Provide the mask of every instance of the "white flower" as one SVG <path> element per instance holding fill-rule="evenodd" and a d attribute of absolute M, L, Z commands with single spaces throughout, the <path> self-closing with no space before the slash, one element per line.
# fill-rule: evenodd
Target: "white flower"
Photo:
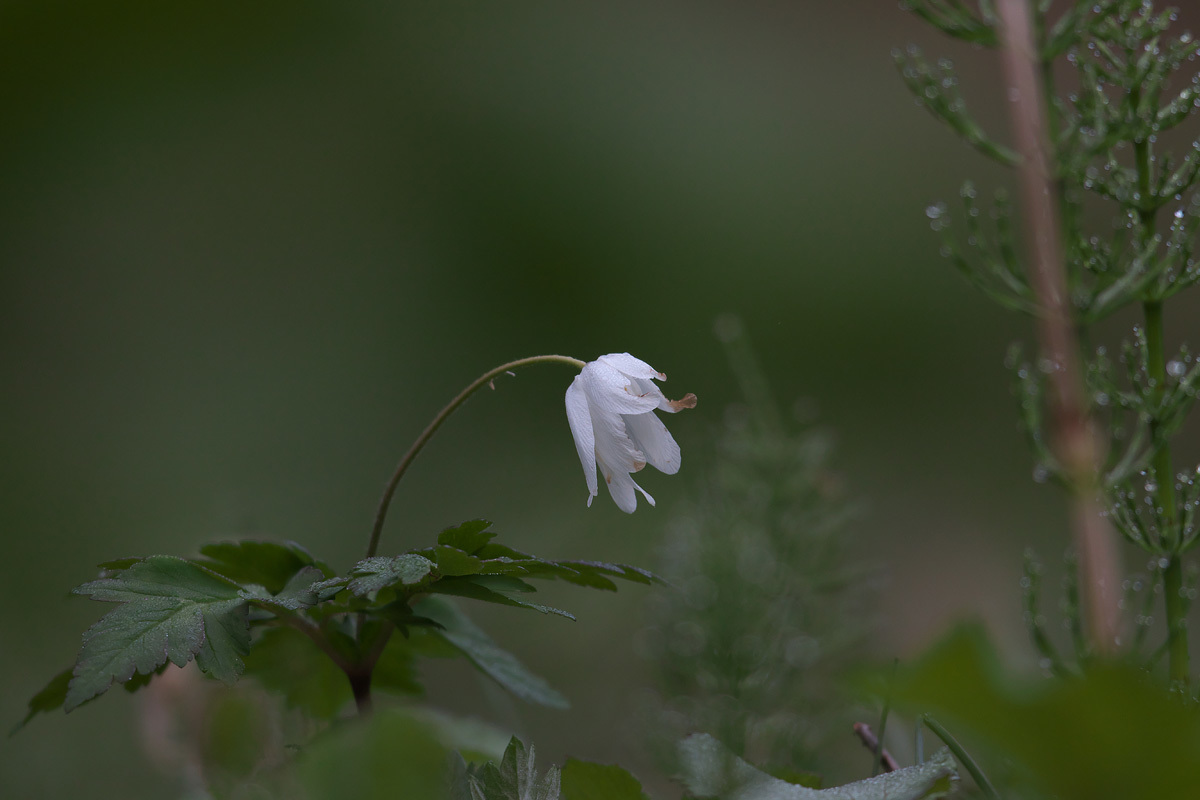
<path fill-rule="evenodd" d="M 656 408 L 671 413 L 696 406 L 696 396 L 690 393 L 680 400 L 669 401 L 651 379 L 666 380 L 666 376 L 655 371 L 651 366 L 627 353 L 605 355 L 586 364 L 566 392 L 565 401 L 568 420 L 589 489 L 588 507 L 597 493 L 597 464 L 617 507 L 631 514 L 637 507 L 635 490 L 640 491 L 652 506 L 655 500 L 633 481 L 631 474 L 650 464 L 665 474 L 675 474 L 680 468 L 680 448 L 663 423 L 653 412 Z"/>

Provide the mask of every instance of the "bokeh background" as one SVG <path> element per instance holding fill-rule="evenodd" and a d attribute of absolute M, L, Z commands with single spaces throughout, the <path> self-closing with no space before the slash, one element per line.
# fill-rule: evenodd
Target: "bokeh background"
<path fill-rule="evenodd" d="M 956 619 L 981 616 L 1015 663 L 1028 663 L 1017 585 L 1025 545 L 1055 559 L 1067 540 L 1056 490 L 1034 484 L 1002 361 L 1007 343 L 1026 336 L 1025 322 L 997 310 L 942 263 L 923 210 L 973 176 L 985 188 L 1008 180 L 916 107 L 892 67 L 891 48 L 913 40 L 956 59 L 979 119 L 1005 132 L 994 56 L 946 41 L 886 0 L 842 2 L 411 2 L 107 3 L 12 0 L 0 4 L 0 523 L 8 566 L 0 620 L 1 720 L 18 721 L 29 696 L 72 660 L 99 607 L 67 593 L 110 557 L 157 552 L 190 554 L 205 542 L 237 535 L 295 540 L 344 569 L 363 551 L 378 493 L 402 451 L 441 405 L 478 373 L 509 359 L 553 351 L 585 358 L 627 349 L 670 375 L 668 395 L 698 394 L 699 408 L 668 420 L 685 456 L 680 476 L 644 476 L 659 505 L 626 517 L 603 496 L 590 510 L 561 405 L 570 371 L 545 365 L 501 381 L 453 418 L 399 488 L 382 550 L 424 546 L 440 528 L 473 517 L 491 518 L 510 545 L 547 556 L 650 564 L 674 511 L 701 482 L 707 442 L 739 392 L 712 327 L 722 312 L 740 315 L 780 402 L 798 402 L 836 435 L 838 473 L 867 511 L 857 524 L 863 558 L 881 566 L 880 608 L 870 647 L 881 658 L 915 654 Z M 532 737 L 546 760 L 574 756 L 645 767 L 628 723 L 646 671 L 632 644 L 648 591 L 634 586 L 615 596 L 551 589 L 547 600 L 576 611 L 580 622 L 483 614 L 496 638 L 573 699 L 568 713 L 517 707 L 487 690 L 439 698 L 439 683 L 474 683 L 469 675 L 434 678 L 431 700 L 466 706 Z M 136 734 L 137 700 L 117 693 L 68 716 L 41 717 L 0 748 L 0 792 L 11 797 L 161 797 L 177 785 L 148 763 Z M 1169 319 L 1171 341 L 1196 334 L 1194 302 Z"/>

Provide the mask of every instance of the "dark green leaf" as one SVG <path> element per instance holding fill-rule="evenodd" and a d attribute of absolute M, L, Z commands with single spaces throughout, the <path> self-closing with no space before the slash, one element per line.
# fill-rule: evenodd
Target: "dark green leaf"
<path fill-rule="evenodd" d="M 957 779 L 953 759 L 947 749 L 942 749 L 921 765 L 906 768 L 830 789 L 815 790 L 777 779 L 745 762 L 707 734 L 694 734 L 680 743 L 679 751 L 682 780 L 688 791 L 697 798 L 736 798 L 740 800 L 933 800 L 948 795 Z"/>
<path fill-rule="evenodd" d="M 445 797 L 447 788 L 449 755 L 428 726 L 399 711 L 380 710 L 364 719 L 353 720 L 332 730 L 305 749 L 298 759 L 297 769 L 304 796 L 310 800 L 421 800 Z M 295 796 L 300 792 L 293 792 L 279 797 Z"/>
<path fill-rule="evenodd" d="M 72 676 L 72 669 L 67 669 L 53 677 L 44 688 L 37 693 L 29 700 L 27 714 L 10 732 L 10 737 L 22 728 L 39 713 L 48 713 L 62 706 L 66 698 L 69 683 Z"/>
<path fill-rule="evenodd" d="M 372 557 L 359 562 L 350 573 L 351 579 L 346 587 L 356 596 L 374 599 L 379 591 L 394 584 L 399 584 L 406 587 L 421 583 L 431 572 L 434 564 L 428 559 L 418 554 L 411 553 L 392 557 Z"/>
<path fill-rule="evenodd" d="M 437 540 L 439 545 L 447 545 L 472 555 L 476 555 L 478 550 L 488 543 L 496 534 L 485 531 L 492 524 L 486 520 L 479 519 L 465 522 L 454 528 L 448 528 L 440 533 Z"/>
<path fill-rule="evenodd" d="M 983 630 L 977 626 L 962 626 L 933 648 L 914 666 L 900 669 L 889 689 L 894 707 L 933 713 L 955 731 L 969 731 L 1023 764 L 1051 794 L 1064 799 L 1180 797 L 1180 787 L 1195 785 L 1195 765 L 1200 758 L 1200 708 L 1182 701 L 1139 669 L 1117 664 L 1093 664 L 1083 676 L 1052 679 L 1021 679 L 1007 672 Z"/>
<path fill-rule="evenodd" d="M 540 779 L 537 774 L 534 756 L 534 749 L 531 745 L 527 751 L 522 743 L 514 736 L 507 747 L 499 765 L 489 762 L 475 774 L 475 788 L 482 790 L 482 796 L 488 800 L 560 800 L 560 776 L 557 768 L 551 767 Z"/>
<path fill-rule="evenodd" d="M 649 800 L 643 791 L 640 782 L 631 774 L 618 765 L 604 765 L 572 759 L 568 759 L 562 770 L 561 779 L 564 800 Z"/>
<path fill-rule="evenodd" d="M 315 580 L 334 574 L 324 565 L 320 564 L 300 545 L 293 543 L 282 544 L 264 541 L 239 541 L 209 544 L 201 548 L 202 557 L 191 561 L 224 576 L 239 584 L 259 584 L 272 594 L 278 594 L 297 573 L 306 568 L 311 568 L 322 572 Z"/>
<path fill-rule="evenodd" d="M 111 573 L 127 569 L 133 565 L 144 560 L 142 557 L 129 557 L 103 562 L 97 566 L 106 573 Z"/>
<path fill-rule="evenodd" d="M 628 565 L 586 561 L 562 561 L 555 563 L 575 570 L 582 575 L 606 575 L 646 585 L 651 585 L 655 583 L 663 584 L 664 582 L 661 578 L 648 570 Z"/>
<path fill-rule="evenodd" d="M 241 783 L 263 764 L 271 743 L 273 722 L 264 712 L 263 698 L 245 693 L 229 692 L 216 694 L 207 700 L 203 724 L 198 726 L 192 733 L 200 750 L 206 781 L 213 797 L 229 797 L 234 794 L 226 788 L 227 784 Z"/>
<path fill-rule="evenodd" d="M 346 576 L 340 576 L 317 582 L 308 587 L 316 596 L 318 601 L 322 602 L 331 599 L 341 592 L 349 582 L 350 578 Z"/>
<path fill-rule="evenodd" d="M 573 620 L 574 616 L 568 612 L 544 605 L 518 600 L 508 595 L 494 590 L 472 578 L 447 578 L 431 584 L 427 589 L 430 593 L 445 594 L 513 607 L 525 608 L 558 615 Z"/>
<path fill-rule="evenodd" d="M 374 608 L 371 613 L 391 622 L 397 627 L 401 635 L 405 637 L 409 636 L 409 628 L 414 626 L 418 627 L 427 626 L 438 627 L 437 623 L 430 619 L 416 615 L 407 602 L 398 600 L 385 606 Z"/>
<path fill-rule="evenodd" d="M 402 636 L 393 635 L 384 649 L 376 665 L 372 675 L 372 688 L 396 694 L 420 696 L 424 694 L 424 688 L 418 679 L 415 667 L 414 651 Z"/>
<path fill-rule="evenodd" d="M 250 653 L 245 660 L 246 674 L 259 680 L 269 690 L 280 693 L 288 706 L 302 709 L 311 716 L 321 719 L 331 719 L 353 698 L 346 675 L 306 635 L 292 628 L 279 627 L 266 630 L 254 643 Z"/>
<path fill-rule="evenodd" d="M 437 547 L 424 549 L 419 553 L 435 562 L 438 574 L 446 576 L 453 576 L 472 575 L 480 572 L 484 564 L 482 560 L 455 547 L 448 545 L 439 545 Z"/>
<path fill-rule="evenodd" d="M 538 590 L 531 584 L 513 575 L 496 574 L 498 575 L 480 575 L 470 576 L 465 579 L 475 584 L 495 591 L 507 593 L 515 592 L 526 593 L 534 593 Z"/>
<path fill-rule="evenodd" d="M 561 709 L 569 707 L 568 701 L 541 678 L 531 673 L 511 654 L 501 649 L 481 630 L 450 602 L 436 597 L 426 597 L 414 606 L 415 613 L 434 620 L 443 627 L 439 629 L 425 629 L 426 636 L 440 639 L 453 646 L 469 659 L 475 666 L 517 697 L 530 702 Z"/>
<path fill-rule="evenodd" d="M 97 600 L 123 603 L 87 630 L 64 704 L 67 712 L 108 689 L 113 681 L 124 682 L 135 674 L 152 672 L 169 660 L 181 667 L 194 657 L 203 671 L 225 682 L 234 682 L 243 669 L 242 658 L 250 648 L 246 603 L 235 584 L 183 559 L 167 556 L 152 556 L 111 577 L 89 582 L 73 590 Z"/>
<path fill-rule="evenodd" d="M 287 582 L 277 594 L 270 593 L 265 587 L 254 584 L 246 585 L 240 593 L 242 597 L 255 602 L 257 605 L 268 608 L 279 608 L 288 611 L 299 611 L 315 605 L 318 601 L 317 592 L 313 591 L 312 586 L 321 581 L 324 575 L 319 569 L 309 566 L 301 569 Z"/>

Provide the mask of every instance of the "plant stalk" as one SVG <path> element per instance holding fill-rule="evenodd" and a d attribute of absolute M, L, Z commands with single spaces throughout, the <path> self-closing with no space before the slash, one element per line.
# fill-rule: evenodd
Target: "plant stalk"
<path fill-rule="evenodd" d="M 923 715 L 918 722 L 918 731 L 922 724 L 927 727 L 950 749 L 952 753 L 972 777 L 982 794 L 990 800 L 1000 800 L 1000 795 L 980 767 L 955 737 L 935 719 L 928 715 Z"/>
<path fill-rule="evenodd" d="M 1165 611 L 1168 633 L 1169 679 L 1185 685 L 1189 682 L 1190 665 L 1186 620 L 1186 605 L 1182 596 L 1183 581 L 1180 537 L 1176 528 L 1177 513 L 1170 443 L 1161 437 L 1158 414 L 1166 388 L 1166 352 L 1164 336 L 1163 303 L 1158 299 L 1147 299 L 1143 303 L 1147 352 L 1147 376 L 1153 383 L 1152 401 L 1156 410 L 1150 421 L 1151 440 L 1159 445 L 1153 457 L 1154 502 L 1162 511 L 1162 545 L 1166 552 L 1167 565 L 1163 571 Z M 1144 138 L 1134 142 L 1134 148 L 1140 203 L 1138 210 L 1140 247 L 1144 248 L 1154 234 L 1156 214 L 1152 202 L 1152 160 L 1151 143 Z M 1136 92 L 1131 100 L 1135 109 L 1140 106 L 1140 96 Z"/>
<path fill-rule="evenodd" d="M 1168 674 L 1171 681 L 1186 685 L 1189 680 L 1190 664 L 1186 618 L 1186 604 L 1181 592 L 1183 588 L 1183 571 L 1179 537 L 1176 530 L 1176 509 L 1170 445 L 1163 441 L 1154 455 L 1152 469 L 1154 489 L 1152 493 L 1156 506 L 1162 509 L 1162 544 L 1168 564 L 1163 571 L 1163 582 L 1165 613 L 1168 633 Z M 1163 332 L 1163 311 L 1161 301 L 1145 301 L 1143 305 L 1148 356 L 1147 363 L 1148 377 L 1155 382 L 1154 404 L 1158 407 L 1166 384 L 1165 351 Z M 1152 441 L 1159 441 L 1159 420 L 1155 417 L 1150 422 Z"/>
<path fill-rule="evenodd" d="M 559 355 L 540 355 L 517 360 L 501 365 L 485 373 L 470 384 L 439 412 L 414 442 L 399 463 L 384 491 L 378 506 L 365 557 L 374 556 L 377 550 L 387 512 L 397 485 L 412 462 L 447 418 L 473 394 L 484 386 L 489 385 L 497 377 L 511 370 L 531 364 L 555 362 L 568 364 L 582 370 L 586 363 L 571 357 Z"/>
<path fill-rule="evenodd" d="M 1090 418 L 1084 391 L 1077 333 L 1070 303 L 1049 134 L 1046 121 L 1047 103 L 1043 93 L 1042 61 L 1034 44 L 1033 20 L 1028 0 L 1000 0 L 997 5 L 1003 32 L 1002 60 L 1010 97 L 1015 143 L 1023 159 L 1018 169 L 1028 241 L 1031 284 L 1039 306 L 1037 329 L 1040 349 L 1049 366 L 1048 397 L 1054 451 L 1064 470 L 1070 492 L 1072 538 L 1080 560 L 1086 621 L 1090 643 L 1099 653 L 1112 653 L 1117 641 L 1119 570 L 1114 537 L 1101 512 L 1099 477 L 1100 450 Z"/>

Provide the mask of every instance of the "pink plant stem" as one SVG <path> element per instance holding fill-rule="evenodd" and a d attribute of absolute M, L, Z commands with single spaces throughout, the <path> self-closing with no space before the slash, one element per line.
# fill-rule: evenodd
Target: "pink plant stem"
<path fill-rule="evenodd" d="M 1119 569 L 1115 538 L 1102 512 L 1098 474 L 1101 452 L 1088 411 L 1079 356 L 1079 344 L 1069 303 L 1065 262 L 1061 240 L 1057 199 L 1046 120 L 1046 102 L 1039 77 L 1040 59 L 1035 48 L 1030 5 L 1026 0 L 1000 0 L 997 5 L 1002 27 L 1002 59 L 1011 108 L 1016 147 L 1022 158 L 1018 171 L 1028 250 L 1030 280 L 1040 308 L 1036 326 L 1042 355 L 1049 365 L 1048 392 L 1052 446 L 1071 488 L 1070 525 L 1079 560 L 1084 620 L 1091 646 L 1100 654 L 1111 654 L 1117 645 Z"/>

